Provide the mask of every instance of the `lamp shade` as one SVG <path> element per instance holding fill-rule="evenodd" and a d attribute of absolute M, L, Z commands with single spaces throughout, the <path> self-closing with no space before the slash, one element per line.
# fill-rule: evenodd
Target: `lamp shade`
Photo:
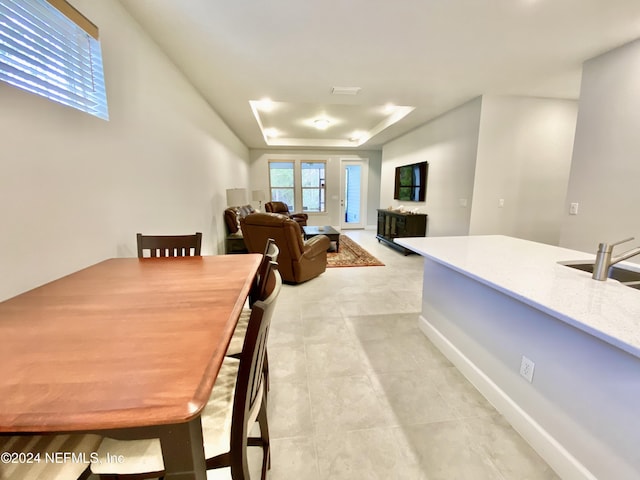
<path fill-rule="evenodd" d="M 238 206 L 246 205 L 248 203 L 247 198 L 247 190 L 244 188 L 235 188 L 231 189 L 226 189 L 227 206 L 233 207 Z"/>
<path fill-rule="evenodd" d="M 266 199 L 266 195 L 264 191 L 262 190 L 253 190 L 252 193 L 252 200 L 255 201 L 263 201 Z"/>

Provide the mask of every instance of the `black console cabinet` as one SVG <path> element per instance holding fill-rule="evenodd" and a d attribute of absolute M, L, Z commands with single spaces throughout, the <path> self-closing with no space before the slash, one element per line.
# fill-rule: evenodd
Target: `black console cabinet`
<path fill-rule="evenodd" d="M 399 250 L 403 251 L 406 255 L 412 252 L 394 242 L 393 238 L 410 237 L 422 237 L 426 236 L 426 232 L 427 214 L 417 214 L 403 213 L 382 209 L 378 209 L 377 238 L 379 242 L 384 242 L 388 245 Z"/>

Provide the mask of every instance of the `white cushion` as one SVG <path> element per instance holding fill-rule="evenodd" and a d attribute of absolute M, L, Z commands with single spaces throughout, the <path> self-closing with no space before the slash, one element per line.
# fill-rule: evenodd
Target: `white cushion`
<path fill-rule="evenodd" d="M 226 352 L 226 356 L 234 356 L 239 355 L 242 351 L 251 313 L 251 308 L 244 308 L 242 311 L 235 329 L 231 340 Z"/>
<path fill-rule="evenodd" d="M 225 358 L 217 377 L 209 399 L 201 414 L 205 459 L 230 451 L 230 435 L 235 388 L 239 364 L 239 360 L 232 358 Z M 105 438 L 98 449 L 99 463 L 92 464 L 91 469 L 94 474 L 131 474 L 151 472 L 162 472 L 164 468 L 160 439 L 124 440 Z M 106 462 L 106 454 L 113 455 L 122 455 L 124 463 Z"/>
<path fill-rule="evenodd" d="M 33 461 L 30 464 L 25 461 L 13 463 L 0 462 L 0 480 L 63 480 L 74 479 L 80 476 L 89 465 L 92 459 L 92 455 L 96 450 L 101 440 L 101 436 L 90 434 L 75 434 L 73 435 L 48 435 L 0 436 L 0 452 L 19 453 L 26 455 L 24 459 Z M 75 456 L 64 458 L 65 453 Z"/>
<path fill-rule="evenodd" d="M 155 472 L 162 472 L 164 468 L 162 453 L 159 439 L 127 440 L 118 440 L 110 438 L 104 438 L 98 450 L 99 462 L 91 464 L 91 471 L 95 474 L 125 474 Z M 122 463 L 107 460 L 107 454 L 111 457 L 118 456 L 124 460 Z"/>
<path fill-rule="evenodd" d="M 225 358 L 213 388 L 212 393 L 207 404 L 201 413 L 205 457 L 210 458 L 230 450 L 230 437 L 234 397 L 239 364 L 239 360 L 232 358 Z"/>

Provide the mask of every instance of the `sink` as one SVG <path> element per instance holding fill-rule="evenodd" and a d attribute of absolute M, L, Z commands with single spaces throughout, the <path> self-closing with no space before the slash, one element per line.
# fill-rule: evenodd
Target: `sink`
<path fill-rule="evenodd" d="M 640 289 L 640 272 L 613 265 L 609 270 L 608 275 L 609 278 L 616 280 L 625 285 L 636 289 Z M 562 265 L 590 273 L 593 273 L 594 263 L 582 263 L 567 261 L 569 262 L 557 262 Z"/>

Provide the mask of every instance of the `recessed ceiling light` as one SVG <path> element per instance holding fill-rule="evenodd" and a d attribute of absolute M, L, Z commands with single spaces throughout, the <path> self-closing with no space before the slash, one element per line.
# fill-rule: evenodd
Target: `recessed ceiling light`
<path fill-rule="evenodd" d="M 256 107 L 261 111 L 265 112 L 269 112 L 273 110 L 275 105 L 273 101 L 267 98 L 266 98 L 256 102 Z"/>
<path fill-rule="evenodd" d="M 361 87 L 339 87 L 337 86 L 332 88 L 332 94 L 337 95 L 357 95 L 361 89 Z"/>
<path fill-rule="evenodd" d="M 273 138 L 278 136 L 279 134 L 278 130 L 274 128 L 268 128 L 264 130 L 264 135 L 270 138 Z"/>
<path fill-rule="evenodd" d="M 313 124 L 315 128 L 321 130 L 325 130 L 329 127 L 331 123 L 329 119 L 325 118 L 318 118 L 313 121 Z"/>
<path fill-rule="evenodd" d="M 354 141 L 352 142 L 358 141 L 364 138 L 367 134 L 367 132 L 361 131 L 354 131 L 351 136 L 350 139 L 350 141 Z"/>
<path fill-rule="evenodd" d="M 396 105 L 389 103 L 384 106 L 384 112 L 385 114 L 389 114 L 393 113 L 396 109 L 397 108 Z"/>

